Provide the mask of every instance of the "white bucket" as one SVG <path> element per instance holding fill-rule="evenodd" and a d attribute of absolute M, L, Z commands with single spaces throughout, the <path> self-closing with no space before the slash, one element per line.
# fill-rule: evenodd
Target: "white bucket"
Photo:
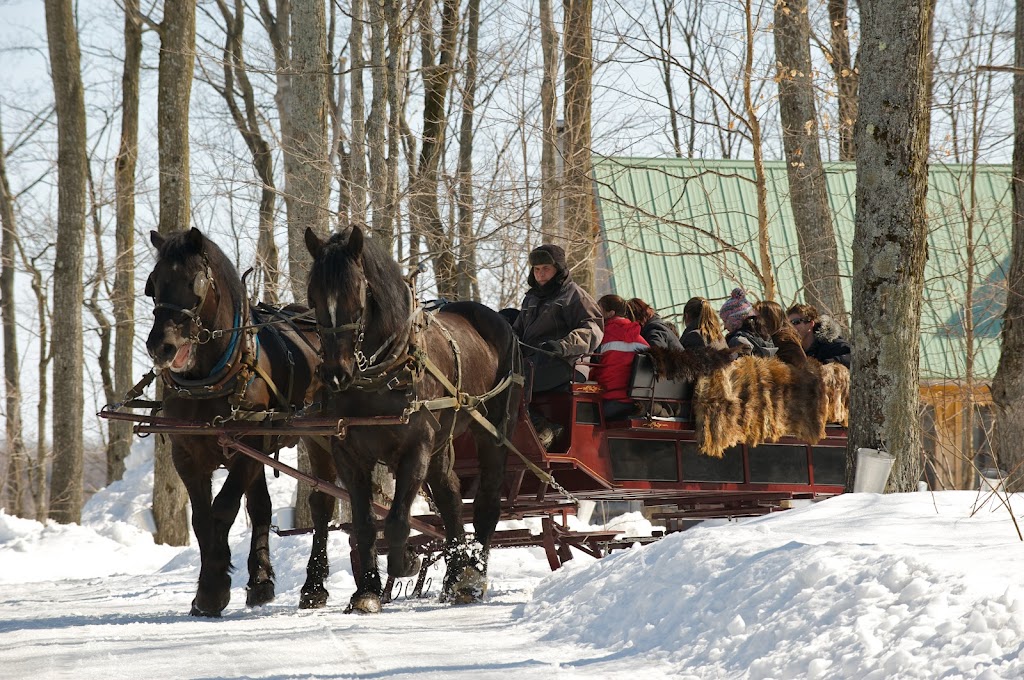
<path fill-rule="evenodd" d="M 894 456 L 886 452 L 868 448 L 857 448 L 857 464 L 853 492 L 883 493 L 894 461 Z"/>
<path fill-rule="evenodd" d="M 1003 480 L 1001 470 L 992 468 L 987 468 L 979 471 L 979 488 L 983 493 L 1000 492 L 1003 490 Z"/>

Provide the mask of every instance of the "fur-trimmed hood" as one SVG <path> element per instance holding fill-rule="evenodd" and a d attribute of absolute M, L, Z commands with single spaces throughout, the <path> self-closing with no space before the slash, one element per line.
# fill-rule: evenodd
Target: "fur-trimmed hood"
<path fill-rule="evenodd" d="M 821 315 L 815 323 L 814 334 L 819 341 L 826 342 L 832 342 L 839 338 L 842 330 L 838 322 L 832 317 L 828 315 Z"/>

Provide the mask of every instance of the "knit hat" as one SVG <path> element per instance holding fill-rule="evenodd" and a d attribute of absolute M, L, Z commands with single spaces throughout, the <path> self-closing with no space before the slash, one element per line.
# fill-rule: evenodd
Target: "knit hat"
<path fill-rule="evenodd" d="M 730 332 L 740 327 L 744 319 L 757 315 L 752 306 L 746 299 L 746 292 L 741 288 L 735 288 L 732 292 L 730 298 L 724 303 L 719 312 L 726 330 Z"/>

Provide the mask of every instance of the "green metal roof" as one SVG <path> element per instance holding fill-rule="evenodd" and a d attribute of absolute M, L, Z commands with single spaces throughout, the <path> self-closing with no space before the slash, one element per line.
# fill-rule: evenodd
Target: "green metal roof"
<path fill-rule="evenodd" d="M 753 300 L 761 295 L 761 287 L 751 265 L 758 262 L 757 217 L 753 162 L 747 161 L 602 157 L 593 162 L 603 240 L 597 270 L 597 293 L 611 290 L 624 297 L 643 297 L 666 317 L 681 319 L 682 305 L 695 294 L 709 298 L 717 307 L 737 285 L 746 288 Z M 928 198 L 929 246 L 923 305 L 921 377 L 922 381 L 955 380 L 964 377 L 967 356 L 963 321 L 967 282 L 967 228 L 970 205 L 971 167 L 962 165 L 932 165 Z M 976 167 L 974 223 L 974 271 L 975 377 L 990 380 L 998 364 L 1001 317 L 1005 299 L 1005 274 L 1011 250 L 1011 167 L 1002 165 Z M 771 250 L 779 302 L 786 306 L 803 298 L 797 240 L 789 199 L 786 166 L 782 161 L 766 163 Z M 839 266 L 849 311 L 856 180 L 855 164 L 849 163 L 826 164 L 827 183 L 839 248 Z M 723 249 L 722 242 L 739 248 L 743 255 Z"/>

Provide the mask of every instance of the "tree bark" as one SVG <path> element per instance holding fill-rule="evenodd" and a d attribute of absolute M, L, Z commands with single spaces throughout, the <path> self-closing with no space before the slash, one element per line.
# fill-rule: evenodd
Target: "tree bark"
<path fill-rule="evenodd" d="M 846 314 L 838 265 L 838 250 L 828 198 L 825 174 L 820 153 L 816 110 L 813 90 L 810 39 L 811 35 L 807 0 L 778 0 L 775 6 L 774 33 L 778 74 L 779 104 L 790 194 L 790 200 L 798 241 L 805 300 L 846 326 Z"/>
<path fill-rule="evenodd" d="M 541 89 L 542 130 L 541 187 L 541 223 L 542 241 L 549 242 L 559 233 L 560 227 L 557 164 L 557 123 L 556 119 L 557 103 L 558 39 L 552 16 L 551 0 L 539 0 L 539 13 L 543 68 L 543 76 Z"/>
<path fill-rule="evenodd" d="M 86 144 L 86 121 L 78 39 L 71 0 L 46 0 L 45 5 L 48 44 L 57 116 L 58 168 L 58 200 L 57 237 L 53 300 L 54 310 L 53 345 L 60 350 L 54 353 L 53 374 L 54 391 L 53 408 L 53 465 L 51 483 L 50 518 L 61 523 L 80 523 L 83 500 L 83 350 L 82 339 L 83 267 L 85 226 Z"/>
<path fill-rule="evenodd" d="M 1017 70 L 1013 76 L 1013 115 L 1014 127 L 1012 166 L 1012 252 L 1007 282 L 1007 301 L 1003 316 L 1001 355 L 991 388 L 995 409 L 994 448 L 999 467 L 1009 474 L 1007 490 L 1018 491 L 1024 488 L 1024 451 L 1021 446 L 1024 436 L 1024 0 L 1017 0 L 1015 4 L 1014 63 Z"/>
<path fill-rule="evenodd" d="M 292 199 L 288 216 L 289 266 L 292 291 L 296 301 L 305 299 L 307 281 L 311 260 L 304 243 L 304 232 L 308 226 L 322 237 L 329 233 L 329 205 L 330 175 L 327 127 L 327 81 L 329 69 L 326 45 L 326 16 L 324 4 L 318 0 L 295 0 L 291 5 L 291 73 L 288 103 L 292 129 L 291 154 L 296 162 L 291 171 L 291 183 L 286 179 L 287 190 Z"/>
<path fill-rule="evenodd" d="M 159 231 L 163 236 L 190 227 L 189 143 L 189 107 L 193 75 L 195 35 L 195 0 L 165 0 L 163 19 L 160 26 L 160 48 L 157 102 L 158 107 Z M 155 445 L 153 511 L 157 530 L 154 541 L 170 545 L 188 545 L 189 537 L 186 507 L 188 500 L 186 491 L 173 465 L 169 444 L 166 438 L 158 435 Z"/>
<path fill-rule="evenodd" d="M 755 43 L 755 36 L 753 22 L 753 11 L 751 0 L 745 0 L 744 5 L 745 35 L 745 60 L 742 76 L 744 109 L 747 117 L 745 122 L 750 132 L 755 177 L 754 179 L 758 220 L 759 274 L 763 286 L 762 299 L 771 301 L 775 299 L 775 282 L 774 267 L 771 255 L 766 178 L 761 127 L 757 107 L 752 96 L 753 66 Z"/>
<path fill-rule="evenodd" d="M 6 170 L 6 152 L 2 133 L 0 129 L 0 226 L 2 233 L 0 240 L 0 315 L 2 321 L 4 356 L 5 420 L 6 448 L 8 464 L 4 479 L 5 483 L 0 500 L 12 515 L 29 518 L 26 490 L 27 470 L 26 450 L 23 437 L 19 349 L 17 339 L 17 310 L 15 294 L 15 242 L 18 237 L 12 196 Z"/>
<path fill-rule="evenodd" d="M 458 278 L 457 296 L 461 300 L 474 299 L 474 286 L 477 276 L 476 265 L 475 236 L 473 226 L 474 209 L 473 162 L 474 116 L 477 74 L 478 45 L 480 21 L 480 0 L 469 0 L 467 8 L 467 27 L 465 73 L 465 81 L 463 85 L 462 116 L 460 127 L 459 154 L 459 199 L 458 203 L 459 245 Z"/>
<path fill-rule="evenodd" d="M 594 208 L 591 166 L 591 133 L 592 77 L 593 70 L 591 26 L 592 22 L 592 0 L 563 0 L 563 39 L 565 82 L 564 104 L 566 133 L 563 189 L 565 202 L 564 231 L 568 246 L 566 250 L 568 264 L 576 283 L 589 292 L 594 294 L 594 258 L 598 236 Z"/>
<path fill-rule="evenodd" d="M 411 191 L 412 216 L 419 224 L 420 233 L 425 235 L 433 263 L 438 296 L 453 299 L 457 294 L 457 271 L 451 234 L 445 229 L 441 219 L 438 201 L 438 170 L 445 145 L 445 130 L 447 122 L 446 100 L 453 70 L 454 52 L 459 19 L 458 0 L 443 0 L 440 45 L 435 47 L 432 24 L 431 2 L 424 2 L 420 9 L 421 55 L 424 89 L 423 129 L 419 163 Z"/>
<path fill-rule="evenodd" d="M 365 67 L 365 61 L 363 51 L 365 16 L 364 0 L 352 0 L 351 9 L 352 16 L 349 48 L 351 60 L 350 85 L 351 91 L 351 123 L 352 137 L 350 147 L 351 155 L 349 165 L 350 191 L 350 215 L 353 224 L 366 224 L 367 175 L 366 168 L 366 119 L 363 72 Z M 370 0 L 371 4 L 377 4 L 375 0 Z"/>
<path fill-rule="evenodd" d="M 859 83 L 859 74 L 851 57 L 846 0 L 828 0 L 828 12 L 830 27 L 830 63 L 835 75 L 837 85 L 840 144 L 839 161 L 855 161 L 857 148 L 854 137 L 854 128 L 858 114 L 858 105 L 857 94 Z"/>
<path fill-rule="evenodd" d="M 386 208 L 388 200 L 389 179 L 386 156 L 386 130 L 388 118 L 389 83 L 385 39 L 387 21 L 385 0 L 370 0 L 371 52 L 371 69 L 373 89 L 370 111 L 367 122 L 367 148 L 369 163 L 369 184 L 373 214 L 371 233 L 390 249 L 394 238 L 392 222 L 388 219 Z"/>
<path fill-rule="evenodd" d="M 135 175 L 138 152 L 138 118 L 142 36 L 139 20 L 139 0 L 126 0 L 124 30 L 125 56 L 122 73 L 122 100 L 120 145 L 115 165 L 116 222 L 115 235 L 115 273 L 112 301 L 115 328 L 114 355 L 114 378 L 115 392 L 119 399 L 133 386 L 133 372 L 135 281 L 134 237 L 135 215 Z M 120 480 L 125 472 L 125 460 L 130 453 L 132 434 L 132 423 L 121 421 L 110 421 L 108 428 L 110 441 L 107 465 L 107 484 Z"/>
<path fill-rule="evenodd" d="M 858 151 L 853 288 L 853 361 L 846 488 L 852 488 L 857 447 L 884 449 L 896 457 L 887 489 L 894 492 L 914 490 L 922 472 L 919 403 L 920 316 L 927 233 L 925 206 L 928 184 L 929 91 L 933 0 L 862 0 L 862 74 L 860 108 L 855 134 Z"/>

